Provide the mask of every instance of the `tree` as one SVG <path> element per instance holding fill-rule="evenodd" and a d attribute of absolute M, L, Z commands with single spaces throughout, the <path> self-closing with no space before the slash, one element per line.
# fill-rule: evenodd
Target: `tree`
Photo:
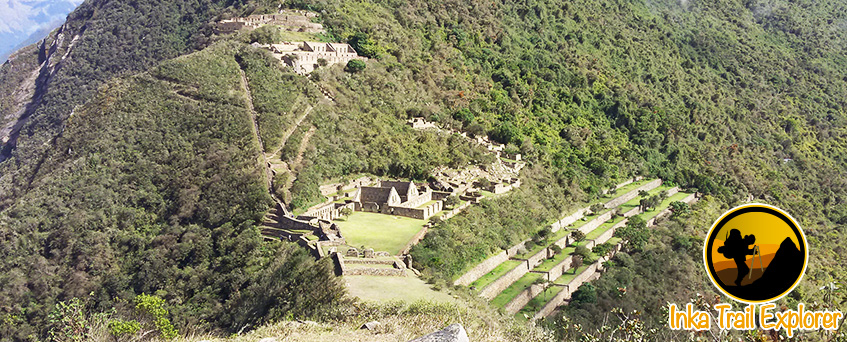
<path fill-rule="evenodd" d="M 590 256 L 591 252 L 588 248 L 583 245 L 580 245 L 575 248 L 574 254 L 580 256 L 584 259 L 582 260 L 587 260 Z"/>
<path fill-rule="evenodd" d="M 596 288 L 590 283 L 585 283 L 577 289 L 572 296 L 571 300 L 570 305 L 580 304 L 581 303 L 592 304 L 597 303 L 597 297 Z"/>
<path fill-rule="evenodd" d="M 604 242 L 604 243 L 597 245 L 592 248 L 592 252 L 597 255 L 600 256 L 608 256 L 612 250 L 613 250 L 614 246 L 608 242 Z"/>
<path fill-rule="evenodd" d="M 633 216 L 627 220 L 626 225 L 615 231 L 615 236 L 619 237 L 625 241 L 627 249 L 632 250 L 640 250 L 649 239 L 652 233 L 648 228 L 647 230 L 646 222 L 639 216 Z"/>
<path fill-rule="evenodd" d="M 327 65 L 328 63 L 326 59 L 322 58 L 318 58 L 317 60 L 317 64 L 322 67 L 328 66 Z"/>
<path fill-rule="evenodd" d="M 690 211 L 690 207 L 687 203 L 679 201 L 675 201 L 670 203 L 670 208 L 672 212 L 672 218 L 681 217 L 687 216 Z"/>
<path fill-rule="evenodd" d="M 559 254 L 562 252 L 562 248 L 560 246 L 553 244 L 555 245 L 550 246 L 550 250 L 552 251 L 554 256 Z"/>
<path fill-rule="evenodd" d="M 605 205 L 601 203 L 595 203 L 590 206 L 589 209 L 591 211 L 592 215 L 598 214 L 599 213 L 605 209 Z"/>
<path fill-rule="evenodd" d="M 257 28 L 251 32 L 249 38 L 251 43 L 256 42 L 262 44 L 274 44 L 280 40 L 281 36 L 278 28 L 274 26 L 265 25 Z"/>
<path fill-rule="evenodd" d="M 361 71 L 365 69 L 367 64 L 363 61 L 357 59 L 353 59 L 348 62 L 346 66 L 345 70 L 352 73 L 356 73 Z"/>
<path fill-rule="evenodd" d="M 478 183 L 481 189 L 487 189 L 491 187 L 491 183 L 487 178 L 483 177 L 478 180 Z"/>
<path fill-rule="evenodd" d="M 379 59 L 382 54 L 384 49 L 371 39 L 367 33 L 361 32 L 357 32 L 347 41 L 359 55 L 364 56 L 370 58 L 374 58 Z"/>
<path fill-rule="evenodd" d="M 350 208 L 348 207 L 344 207 L 340 212 L 342 215 L 347 216 L 351 215 L 353 212 L 354 211 Z"/>
<path fill-rule="evenodd" d="M 582 241 L 585 237 L 585 234 L 582 232 L 578 230 L 573 230 L 570 235 L 574 241 L 578 242 Z"/>
<path fill-rule="evenodd" d="M 452 195 L 447 197 L 444 201 L 444 206 L 449 208 L 452 209 L 456 207 L 460 202 L 459 198 L 454 195 Z"/>
<path fill-rule="evenodd" d="M 574 255 L 572 258 L 571 268 L 573 269 L 573 274 L 576 274 L 578 268 L 582 266 L 583 264 L 583 257 L 578 255 Z"/>

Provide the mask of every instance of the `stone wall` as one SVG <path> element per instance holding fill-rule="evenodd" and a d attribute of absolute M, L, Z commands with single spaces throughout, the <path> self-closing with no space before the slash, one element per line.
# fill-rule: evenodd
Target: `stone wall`
<path fill-rule="evenodd" d="M 647 191 L 654 189 L 662 184 L 662 179 L 656 179 L 641 186 L 604 204 L 606 208 L 614 208 L 629 201 L 638 196 L 638 192 L 642 190 Z"/>
<path fill-rule="evenodd" d="M 591 278 L 598 271 L 598 265 L 601 265 L 604 260 L 603 258 L 599 259 L 576 277 L 570 282 L 553 298 L 533 317 L 534 320 L 542 318 L 547 316 L 551 313 L 566 300 L 570 298 L 571 296 L 583 282 Z"/>
<path fill-rule="evenodd" d="M 582 218 L 589 209 L 588 207 L 578 209 L 578 210 L 572 214 L 563 218 L 558 221 L 551 224 L 551 228 L 552 232 L 556 232 L 561 229 L 573 223 Z"/>
<path fill-rule="evenodd" d="M 340 253 L 334 253 L 333 257 L 339 270 L 341 275 L 352 276 L 359 275 L 382 276 L 387 276 L 406 277 L 406 269 L 400 261 L 374 260 L 369 260 L 371 264 L 391 264 L 395 268 L 355 268 L 347 267 L 347 263 L 354 264 L 368 264 L 368 261 L 356 259 L 350 260 L 345 260 Z"/>
<path fill-rule="evenodd" d="M 428 225 L 425 225 L 419 232 L 415 234 L 402 250 L 400 251 L 398 255 L 404 255 L 408 254 L 411 248 L 418 243 L 424 238 L 428 231 L 429 227 Z"/>
<path fill-rule="evenodd" d="M 569 234 L 553 243 L 555 244 L 554 245 L 564 249 L 566 247 L 571 244 L 570 237 L 570 235 Z"/>
<path fill-rule="evenodd" d="M 480 292 L 480 296 L 490 300 L 494 298 L 506 288 L 510 286 L 521 277 L 540 264 L 547 258 L 548 253 L 548 248 L 545 248 L 526 259 L 517 259 L 519 260 L 523 260 L 524 262 L 503 276 L 502 276 L 487 286 Z M 515 250 L 511 252 L 518 252 Z M 523 245 L 526 242 L 522 242 Z M 513 254 L 509 256 L 515 256 Z"/>
<path fill-rule="evenodd" d="M 504 309 L 508 314 L 513 315 L 519 311 L 531 300 L 536 296 L 543 292 L 546 287 L 542 284 L 532 284 L 520 293 L 511 301 L 504 306 Z"/>
<path fill-rule="evenodd" d="M 492 299 L 513 283 L 529 272 L 530 269 L 526 261 L 525 261 L 484 288 L 480 292 L 480 296 L 488 300 Z"/>
<path fill-rule="evenodd" d="M 610 219 L 614 211 L 609 211 L 600 215 L 588 222 L 581 226 L 578 230 L 585 234 L 589 233 Z"/>
<path fill-rule="evenodd" d="M 454 281 L 454 285 L 468 286 L 469 285 L 484 275 L 490 272 L 502 263 L 509 259 L 506 251 L 501 251 L 501 252 L 483 261 Z"/>
<path fill-rule="evenodd" d="M 390 206 L 389 212 L 393 215 L 407 217 L 424 220 L 428 219 L 443 209 L 443 201 L 437 201 L 423 208 L 417 208 Z"/>
<path fill-rule="evenodd" d="M 549 281 L 554 281 L 571 268 L 572 261 L 572 256 L 568 256 L 561 262 L 555 266 L 549 271 L 546 273 Z"/>

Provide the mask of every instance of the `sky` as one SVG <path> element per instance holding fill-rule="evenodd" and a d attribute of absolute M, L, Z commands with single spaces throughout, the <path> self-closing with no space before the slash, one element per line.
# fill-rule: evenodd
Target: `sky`
<path fill-rule="evenodd" d="M 21 47 L 32 43 L 44 37 L 50 30 L 59 26 L 63 23 L 67 15 L 84 0 L 0 0 L 0 59 L 5 60 L 8 55 Z"/>

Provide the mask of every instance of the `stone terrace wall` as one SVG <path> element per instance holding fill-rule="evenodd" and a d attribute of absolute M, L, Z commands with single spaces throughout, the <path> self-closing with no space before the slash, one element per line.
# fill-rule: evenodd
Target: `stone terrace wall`
<path fill-rule="evenodd" d="M 548 281 L 554 281 L 571 268 L 572 260 L 572 256 L 568 256 L 561 262 L 552 268 L 550 271 L 546 272 Z"/>
<path fill-rule="evenodd" d="M 528 240 L 526 240 L 506 250 L 501 252 L 483 261 L 460 277 L 454 282 L 454 285 L 468 286 L 469 285 L 484 275 L 490 272 L 502 263 L 509 259 L 512 256 L 516 255 L 518 250 L 520 250 Z M 464 204 L 469 205 L 469 202 Z"/>
<path fill-rule="evenodd" d="M 610 219 L 614 211 L 609 211 L 593 219 L 585 224 L 578 229 L 585 234 L 589 233 Z"/>
<path fill-rule="evenodd" d="M 521 277 L 544 261 L 547 257 L 549 252 L 547 247 L 526 259 L 522 259 L 526 261 L 508 273 L 490 284 L 480 292 L 480 296 L 490 300 L 494 298 L 506 288 L 510 286 Z"/>
<path fill-rule="evenodd" d="M 536 296 L 543 292 L 545 287 L 543 284 L 533 284 L 516 296 L 514 299 L 504 306 L 504 310 L 509 314 L 512 315 L 516 313 L 522 309 L 526 304 Z"/>
<path fill-rule="evenodd" d="M 424 225 L 424 226 L 419 232 L 415 234 L 412 238 L 406 245 L 397 255 L 404 255 L 408 254 L 412 247 L 418 243 L 424 238 L 428 231 L 429 227 L 428 225 Z"/>
<path fill-rule="evenodd" d="M 529 272 L 530 268 L 528 266 L 527 262 L 524 262 L 519 265 L 490 284 L 480 291 L 480 296 L 488 300 L 492 299 L 513 283 Z"/>
<path fill-rule="evenodd" d="M 631 191 L 608 202 L 605 205 L 606 208 L 614 208 L 629 201 L 638 196 L 638 192 L 642 190 L 649 191 L 656 188 L 662 184 L 662 179 L 656 179 L 641 186 Z"/>
<path fill-rule="evenodd" d="M 525 241 L 510 248 L 511 252 L 507 252 L 505 255 L 501 252 L 487 259 L 469 271 L 458 278 L 453 284 L 466 286 L 472 283 L 495 268 L 501 263 L 507 260 L 510 256 L 514 255 L 516 250 L 522 247 Z M 638 190 L 644 190 L 648 191 L 657 187 L 662 183 L 661 179 L 657 179 L 614 199 L 607 203 L 615 202 L 619 202 L 619 205 L 625 203 L 638 195 Z M 551 230 L 555 232 L 575 222 L 583 217 L 585 212 L 589 210 L 588 207 L 579 209 L 574 213 L 551 224 Z M 453 216 L 463 209 L 464 206 L 443 215 L 441 219 L 447 219 Z M 554 243 L 563 248 L 568 245 L 568 240 L 567 236 Z M 628 181 L 616 186 L 619 188 L 631 183 L 633 181 Z M 581 228 L 591 227 L 589 222 Z M 603 222 L 599 222 L 595 227 L 599 226 Z M 595 228 L 590 228 L 589 232 Z M 470 205 L 469 202 L 464 205 Z M 640 178 L 635 179 L 640 181 Z M 611 215 L 611 212 L 606 214 Z"/>
<path fill-rule="evenodd" d="M 591 278 L 597 271 L 599 266 L 606 259 L 600 258 L 594 263 L 581 273 L 575 277 L 572 281 L 565 285 L 563 290 L 561 291 L 542 308 L 533 318 L 534 320 L 548 316 L 552 312 L 573 294 L 583 282 Z"/>
<path fill-rule="evenodd" d="M 585 212 L 589 210 L 589 207 L 579 209 L 572 214 L 563 218 L 558 221 L 551 224 L 551 228 L 552 232 L 556 232 L 561 229 L 571 224 L 584 217 Z"/>
<path fill-rule="evenodd" d="M 572 214 L 563 218 L 556 222 L 550 225 L 552 232 L 556 232 L 560 229 L 564 228 L 580 219 L 584 216 L 585 212 L 589 210 L 589 207 L 579 209 Z M 618 189 L 632 183 L 632 182 L 641 180 L 643 178 L 640 176 L 633 178 L 617 185 L 614 189 Z M 635 193 L 637 197 L 637 188 Z M 620 203 L 624 203 L 629 200 L 627 200 Z M 616 198 L 611 201 L 617 200 Z M 609 206 L 606 207 L 609 208 Z"/>

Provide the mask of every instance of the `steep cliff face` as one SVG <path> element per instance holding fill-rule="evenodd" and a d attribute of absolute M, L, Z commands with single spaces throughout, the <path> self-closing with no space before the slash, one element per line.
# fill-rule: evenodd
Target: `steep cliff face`
<path fill-rule="evenodd" d="M 3 115 L 0 119 L 0 141 L 2 148 L 0 152 L 0 163 L 8 158 L 11 152 L 15 148 L 20 131 L 28 119 L 41 103 L 52 77 L 61 67 L 72 51 L 74 43 L 79 39 L 79 35 L 75 35 L 72 39 L 65 40 L 65 26 L 63 25 L 40 42 L 15 54 L 4 67 L 5 70 L 8 65 L 9 79 L 3 79 L 4 89 L 8 91 L 2 93 Z M 37 58 L 37 63 L 33 63 L 33 57 Z"/>
<path fill-rule="evenodd" d="M 3 80 L 4 91 L 0 92 L 0 99 L 3 104 L 0 122 L 0 137 L 3 141 L 0 168 L 0 199 L 0 209 L 4 207 L 22 191 L 26 191 L 39 173 L 39 169 L 44 157 L 64 128 L 64 122 L 72 113 L 74 108 L 86 102 L 103 83 L 112 78 L 146 70 L 163 60 L 176 57 L 192 50 L 202 33 L 202 28 L 225 5 L 225 1 L 208 0 L 194 1 L 148 1 L 143 3 L 106 0 L 91 0 L 84 3 L 69 15 L 66 23 L 37 45 L 37 64 L 33 68 L 32 47 L 26 48 L 3 68 L 11 70 L 21 64 L 9 82 Z"/>

